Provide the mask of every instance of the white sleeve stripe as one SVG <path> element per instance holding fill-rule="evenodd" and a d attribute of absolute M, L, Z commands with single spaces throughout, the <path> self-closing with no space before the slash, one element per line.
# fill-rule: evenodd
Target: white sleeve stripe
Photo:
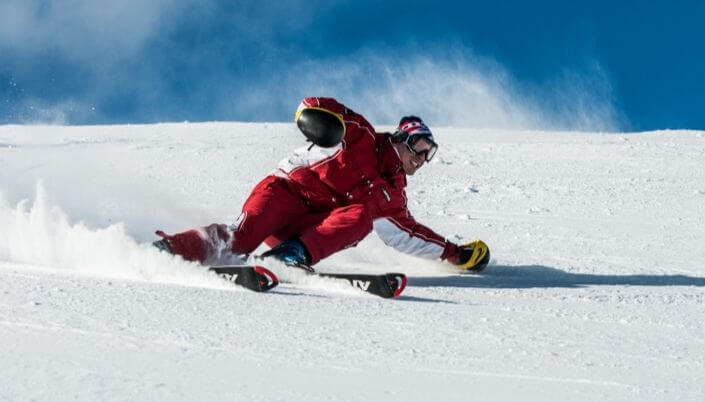
<path fill-rule="evenodd" d="M 441 257 L 444 249 L 444 247 L 433 242 L 427 241 L 422 238 L 411 235 L 408 230 L 398 226 L 389 218 L 382 218 L 374 221 L 373 225 L 375 231 L 384 243 L 392 247 L 401 252 L 420 257 L 430 259 L 437 259 Z"/>
<path fill-rule="evenodd" d="M 278 169 L 285 173 L 289 174 L 299 168 L 306 167 L 312 168 L 323 164 L 335 159 L 342 150 L 342 146 L 340 143 L 338 146 L 331 148 L 324 148 L 316 146 L 309 146 L 296 149 L 291 157 L 281 160 L 278 166 Z"/>
<path fill-rule="evenodd" d="M 389 220 L 393 223 L 399 228 L 403 230 L 409 234 L 410 236 L 414 236 L 419 238 L 425 241 L 434 243 L 439 245 L 443 247 L 445 247 L 445 243 L 440 241 L 436 239 L 429 238 L 420 233 L 413 233 L 413 231 L 405 227 L 400 223 L 394 219 L 390 217 L 385 218 Z"/>

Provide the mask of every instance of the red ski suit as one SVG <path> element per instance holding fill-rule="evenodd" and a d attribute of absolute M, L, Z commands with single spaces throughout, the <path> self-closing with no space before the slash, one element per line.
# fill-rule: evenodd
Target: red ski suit
<path fill-rule="evenodd" d="M 458 246 L 424 226 L 417 223 L 407 208 L 406 179 L 399 155 L 392 144 L 392 136 L 387 133 L 376 133 L 371 124 L 363 117 L 331 98 L 310 97 L 303 100 L 298 109 L 313 108 L 325 109 L 339 116 L 345 124 L 345 132 L 342 142 L 334 148 L 323 148 L 312 145 L 295 150 L 292 156 L 281 161 L 276 172 L 258 183 L 245 203 L 237 223 L 229 228 L 224 225 L 215 225 L 173 236 L 170 240 L 175 252 L 189 259 L 203 261 L 211 258 L 225 247 L 238 254 L 252 253 L 264 240 L 271 247 L 297 236 L 311 254 L 311 265 L 336 252 L 355 245 L 374 229 L 385 243 L 405 253 L 431 259 L 446 258 L 459 255 Z"/>

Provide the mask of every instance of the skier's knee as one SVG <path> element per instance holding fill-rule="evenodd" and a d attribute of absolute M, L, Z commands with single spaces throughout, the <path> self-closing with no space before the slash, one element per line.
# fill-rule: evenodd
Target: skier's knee
<path fill-rule="evenodd" d="M 372 231 L 373 227 L 373 222 L 372 215 L 368 208 L 363 204 L 354 204 L 347 207 L 346 215 L 351 219 L 355 219 L 355 227 L 359 228 L 362 233 L 363 231 L 365 235 Z"/>

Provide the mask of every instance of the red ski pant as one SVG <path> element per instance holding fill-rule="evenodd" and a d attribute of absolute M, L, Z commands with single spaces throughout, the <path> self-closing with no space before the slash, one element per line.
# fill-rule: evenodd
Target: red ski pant
<path fill-rule="evenodd" d="M 305 245 L 312 258 L 311 263 L 314 264 L 336 252 L 356 244 L 372 231 L 372 218 L 367 209 L 361 204 L 355 204 L 323 212 L 312 211 L 287 179 L 269 175 L 255 187 L 243 207 L 239 225 L 233 233 L 232 251 L 240 254 L 252 252 L 264 241 L 271 247 L 296 236 Z"/>
<path fill-rule="evenodd" d="M 160 233 L 168 239 L 174 253 L 182 256 L 186 259 L 202 262 L 210 261 L 218 256 L 225 247 L 237 254 L 250 254 L 264 241 L 271 247 L 292 238 L 297 238 L 305 245 L 311 256 L 312 265 L 338 251 L 354 245 L 372 231 L 372 217 L 363 204 L 355 204 L 326 211 L 313 211 L 288 180 L 274 176 L 269 176 L 256 185 L 243 207 L 237 226 L 231 233 L 224 224 L 214 224 L 170 236 Z"/>

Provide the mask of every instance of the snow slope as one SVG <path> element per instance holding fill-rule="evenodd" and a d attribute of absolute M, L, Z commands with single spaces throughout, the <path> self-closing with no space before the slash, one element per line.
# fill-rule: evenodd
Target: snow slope
<path fill-rule="evenodd" d="M 251 187 L 302 141 L 293 124 L 184 123 L 176 124 L 72 127 L 0 125 L 0 400 L 241 400 L 334 401 L 518 400 L 701 401 L 705 399 L 705 132 L 679 131 L 626 134 L 564 133 L 435 128 L 441 147 L 436 159 L 409 180 L 410 208 L 418 219 L 457 242 L 481 238 L 490 245 L 494 259 L 484 276 L 459 275 L 443 264 L 407 257 L 385 247 L 375 236 L 317 265 L 319 271 L 406 271 L 412 278 L 403 298 L 387 301 L 318 281 L 280 286 L 269 294 L 257 294 L 231 287 L 193 265 L 154 251 L 149 245 L 155 229 L 177 231 L 201 224 L 234 221 Z"/>

